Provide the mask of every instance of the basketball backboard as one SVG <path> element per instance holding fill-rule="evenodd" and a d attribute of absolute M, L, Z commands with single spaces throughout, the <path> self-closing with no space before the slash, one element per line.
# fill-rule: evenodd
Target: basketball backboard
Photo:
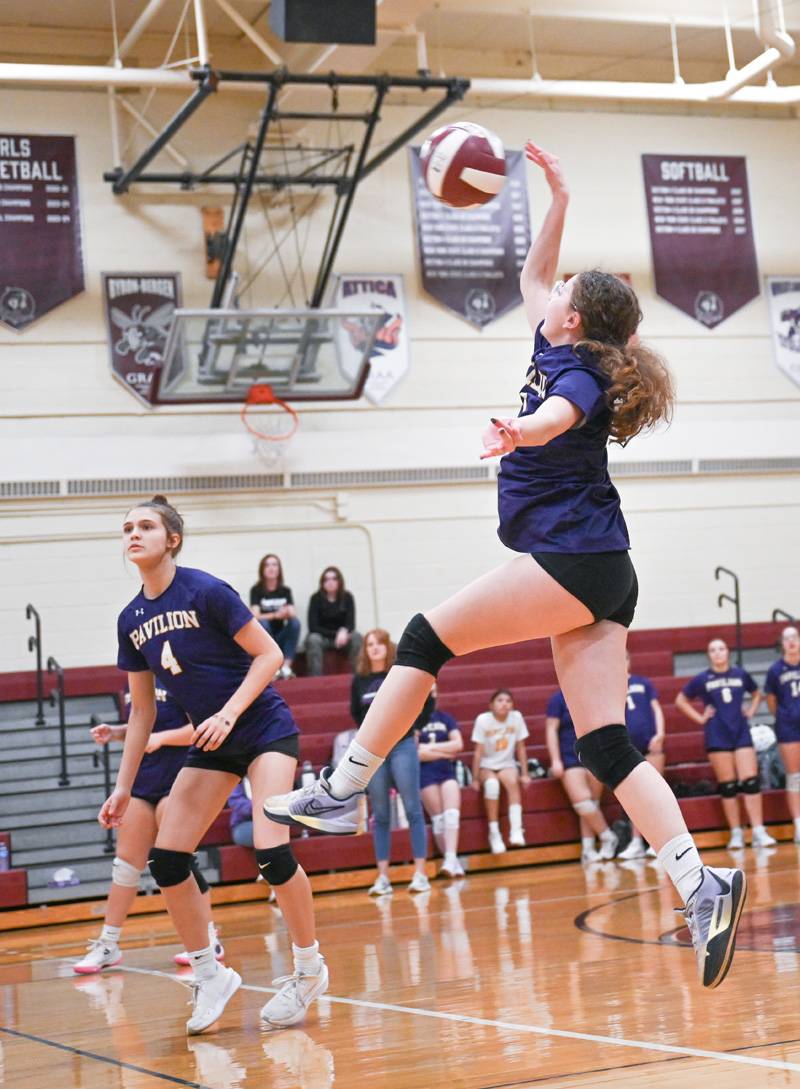
<path fill-rule="evenodd" d="M 317 401 L 358 399 L 367 379 L 375 335 L 386 317 L 380 310 L 299 309 L 206 309 L 175 309 L 161 367 L 154 380 L 153 404 L 166 404 L 245 401 L 253 384 L 268 384 L 280 398 L 290 401 Z"/>

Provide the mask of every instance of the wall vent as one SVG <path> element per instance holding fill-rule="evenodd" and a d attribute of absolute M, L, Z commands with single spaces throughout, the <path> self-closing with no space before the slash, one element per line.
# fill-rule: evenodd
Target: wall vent
<path fill-rule="evenodd" d="M 61 481 L 40 480 L 38 481 L 14 481 L 0 482 L 0 498 L 29 498 L 53 496 L 59 496 L 61 492 Z"/>
<path fill-rule="evenodd" d="M 691 474 L 693 470 L 693 463 L 691 459 L 633 461 L 627 462 L 611 462 L 608 467 L 612 476 L 651 476 L 682 475 Z"/>
<path fill-rule="evenodd" d="M 787 472 L 800 470 L 800 457 L 754 457 L 750 458 L 734 458 L 700 459 L 698 463 L 698 471 L 702 473 L 742 473 Z"/>
<path fill-rule="evenodd" d="M 85 480 L 67 480 L 65 494 L 71 496 L 103 496 L 137 494 L 152 495 L 158 493 L 167 494 L 218 491 L 242 491 L 283 487 L 284 478 L 282 473 L 248 474 L 191 477 L 187 476 L 123 478 L 104 478 Z"/>
<path fill-rule="evenodd" d="M 435 484 L 480 481 L 487 481 L 493 479 L 493 472 L 487 464 L 473 466 L 413 468 L 403 469 L 374 469 L 292 473 L 290 477 L 290 486 L 295 488 L 372 486 L 381 485 Z"/>

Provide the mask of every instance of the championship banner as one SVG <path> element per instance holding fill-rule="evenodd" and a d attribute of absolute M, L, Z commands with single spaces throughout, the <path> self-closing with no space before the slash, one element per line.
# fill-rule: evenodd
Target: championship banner
<path fill-rule="evenodd" d="M 380 403 L 401 380 L 409 368 L 409 342 L 402 275 L 365 275 L 343 274 L 337 277 L 334 306 L 341 309 L 373 309 L 381 312 L 382 320 L 370 353 L 370 371 L 365 388 L 365 395 L 374 404 Z M 368 334 L 358 319 L 349 318 L 338 321 L 339 329 L 337 334 L 341 362 L 347 375 L 353 377 L 357 371 Z"/>
<path fill-rule="evenodd" d="M 0 268 L 0 322 L 20 332 L 48 312 L 84 290 L 84 282 L 75 147 L 74 136 L 0 135 L 0 250 L 2 257 Z"/>
<path fill-rule="evenodd" d="M 767 277 L 765 281 L 772 328 L 775 359 L 779 369 L 800 386 L 800 278 Z"/>
<path fill-rule="evenodd" d="M 163 362 L 163 355 L 174 309 L 181 306 L 181 282 L 179 273 L 152 273 L 146 274 L 128 273 L 110 274 L 106 273 L 102 276 L 105 311 L 109 340 L 109 354 L 111 373 L 140 400 L 150 406 L 153 402 L 153 378 Z"/>
<path fill-rule="evenodd" d="M 710 329 L 715 327 L 758 295 L 760 288 L 751 220 L 745 157 L 642 155 L 656 288 L 659 295 Z"/>
<path fill-rule="evenodd" d="M 418 146 L 409 149 L 413 186 L 417 241 L 424 289 L 446 307 L 480 329 L 522 303 L 518 280 L 531 242 L 531 237 L 524 158 L 520 151 L 506 151 L 506 182 L 498 195 L 482 207 L 468 210 L 449 208 L 431 195 L 423 180 Z"/>

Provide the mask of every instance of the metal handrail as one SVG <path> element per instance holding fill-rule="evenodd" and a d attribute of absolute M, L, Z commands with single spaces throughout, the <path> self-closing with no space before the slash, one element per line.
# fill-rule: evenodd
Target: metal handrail
<path fill-rule="evenodd" d="M 796 624 L 796 618 L 784 610 L 777 608 L 772 610 L 771 619 L 773 623 L 782 618 L 790 624 Z"/>
<path fill-rule="evenodd" d="M 717 601 L 718 607 L 722 607 L 725 601 L 732 603 L 735 609 L 736 653 L 737 664 L 741 669 L 743 665 L 743 658 L 741 624 L 740 595 L 739 579 L 735 572 L 721 565 L 715 569 L 715 580 L 719 580 L 721 572 L 731 577 L 734 584 L 734 594 L 719 593 Z"/>
<path fill-rule="evenodd" d="M 106 742 L 100 749 L 93 752 L 92 759 L 93 766 L 97 767 L 101 762 L 103 767 L 104 791 L 107 799 L 111 793 L 110 749 Z M 114 834 L 112 828 L 106 828 L 104 853 L 110 854 L 115 852 Z M 98 725 L 100 721 L 96 715 L 92 715 L 89 720 L 92 726 Z"/>
<path fill-rule="evenodd" d="M 28 652 L 36 651 L 36 672 L 37 712 L 35 723 L 38 727 L 45 724 L 44 707 L 44 684 L 42 662 L 41 619 L 39 613 L 32 604 L 27 604 L 26 609 L 26 619 L 34 618 L 35 634 L 28 637 Z"/>
<path fill-rule="evenodd" d="M 47 660 L 47 672 L 56 674 L 56 686 L 50 693 L 50 706 L 58 706 L 60 742 L 61 773 L 58 780 L 60 786 L 67 786 L 71 783 L 68 776 L 67 767 L 66 720 L 65 707 L 64 672 L 60 664 L 50 655 Z"/>

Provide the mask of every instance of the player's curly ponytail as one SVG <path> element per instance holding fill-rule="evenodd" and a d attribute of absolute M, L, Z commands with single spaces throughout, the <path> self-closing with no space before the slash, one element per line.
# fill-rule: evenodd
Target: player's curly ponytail
<path fill-rule="evenodd" d="M 581 272 L 576 278 L 571 297 L 573 307 L 580 314 L 585 336 L 575 346 L 576 352 L 583 348 L 590 352 L 611 381 L 608 397 L 612 411 L 611 438 L 623 445 L 640 432 L 654 427 L 660 421 L 671 420 L 674 398 L 674 389 L 671 375 L 665 361 L 657 352 L 638 342 L 635 334 L 642 317 L 637 296 L 631 287 L 618 277 L 598 270 Z"/>
<path fill-rule="evenodd" d="M 139 507 L 152 509 L 160 516 L 169 536 L 178 535 L 180 539 L 177 545 L 170 550 L 172 557 L 176 557 L 182 548 L 184 537 L 184 522 L 182 517 L 176 509 L 169 502 L 165 496 L 158 494 L 148 501 L 138 504 Z"/>

